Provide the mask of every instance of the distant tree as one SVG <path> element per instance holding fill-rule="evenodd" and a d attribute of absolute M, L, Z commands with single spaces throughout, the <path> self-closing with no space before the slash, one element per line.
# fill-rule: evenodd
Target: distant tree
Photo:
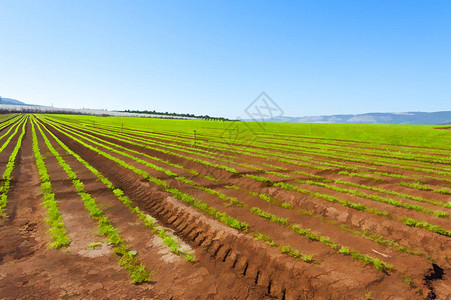
<path fill-rule="evenodd" d="M 155 110 L 150 111 L 148 110 L 144 110 L 140 111 L 138 110 L 134 110 L 126 109 L 128 110 L 121 111 L 119 112 L 124 112 L 142 114 L 148 114 L 164 116 L 173 118 L 174 117 L 191 118 L 207 120 L 221 121 L 230 120 L 230 119 L 222 117 L 212 117 L 208 115 L 198 115 L 186 113 L 180 113 L 172 112 L 170 113 L 166 111 L 167 112 L 158 112 Z"/>

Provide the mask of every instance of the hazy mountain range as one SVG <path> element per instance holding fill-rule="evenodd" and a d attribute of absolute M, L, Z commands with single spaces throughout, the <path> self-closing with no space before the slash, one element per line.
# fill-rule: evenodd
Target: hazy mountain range
<path fill-rule="evenodd" d="M 0 98 L 0 104 L 15 105 L 25 105 L 29 106 L 32 104 L 27 104 L 21 101 L 9 98 L 2 98 L 4 97 Z"/>
<path fill-rule="evenodd" d="M 279 116 L 281 117 L 275 117 L 271 119 L 264 119 L 265 122 L 280 122 L 303 123 L 338 123 L 371 124 L 447 124 L 451 124 L 451 111 L 441 111 L 437 112 L 413 112 L 391 113 L 376 113 L 354 114 L 343 114 L 337 115 L 315 116 L 291 117 Z M 248 121 L 257 121 L 255 120 L 245 120 Z"/>

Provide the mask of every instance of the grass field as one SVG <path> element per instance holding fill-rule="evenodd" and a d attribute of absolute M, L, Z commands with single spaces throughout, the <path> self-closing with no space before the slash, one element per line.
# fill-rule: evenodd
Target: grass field
<path fill-rule="evenodd" d="M 444 126 L 428 125 L 388 125 L 380 124 L 376 125 L 366 124 L 334 124 L 312 123 L 289 123 L 235 122 L 188 120 L 176 120 L 158 119 L 115 117 L 100 118 L 93 116 L 60 115 L 55 117 L 63 121 L 81 124 L 103 124 L 103 126 L 112 126 L 119 129 L 123 126 L 130 129 L 147 130 L 151 129 L 160 132 L 173 132 L 191 134 L 194 129 L 208 136 L 222 136 L 227 132 L 238 129 L 243 135 L 265 133 L 272 134 L 291 135 L 329 139 L 340 139 L 352 141 L 369 142 L 380 144 L 392 144 L 400 146 L 413 146 L 451 149 L 451 132 L 444 130 L 436 130 L 435 128 Z"/>
<path fill-rule="evenodd" d="M 163 299 L 192 299 L 196 298 L 241 299 L 330 299 L 444 298 L 450 294 L 451 248 L 451 130 L 419 125 L 372 125 L 257 123 L 59 115 L 10 115 L 0 117 L 0 158 L 1 164 L 0 241 L 0 297 L 16 298 L 38 295 L 49 297 L 117 297 Z"/>

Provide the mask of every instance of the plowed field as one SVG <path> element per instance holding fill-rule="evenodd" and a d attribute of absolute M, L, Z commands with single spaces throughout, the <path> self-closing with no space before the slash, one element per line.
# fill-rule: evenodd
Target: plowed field
<path fill-rule="evenodd" d="M 384 143 L 360 137 L 351 138 L 311 135 L 293 130 L 287 132 L 264 126 L 224 125 L 211 121 L 139 120 L 139 124 L 125 119 L 48 115 L 9 115 L 0 119 L 0 170 L 1 178 L 0 223 L 0 298 L 13 299 L 47 298 L 192 299 L 451 299 L 451 151 L 449 147 L 405 144 L 401 137 L 399 142 Z"/>

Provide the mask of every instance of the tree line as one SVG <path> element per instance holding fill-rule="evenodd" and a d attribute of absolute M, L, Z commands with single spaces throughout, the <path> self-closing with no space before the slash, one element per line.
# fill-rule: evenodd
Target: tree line
<path fill-rule="evenodd" d="M 208 115 L 198 115 L 186 113 L 178 113 L 172 112 L 174 113 L 164 112 L 158 112 L 154 110 L 151 111 L 147 110 L 142 111 L 138 110 L 127 110 L 129 109 L 122 111 L 119 112 L 135 113 L 140 114 L 149 114 L 167 116 L 172 116 L 190 118 L 202 119 L 207 120 L 227 121 L 231 120 L 230 119 L 222 117 L 212 117 Z"/>

